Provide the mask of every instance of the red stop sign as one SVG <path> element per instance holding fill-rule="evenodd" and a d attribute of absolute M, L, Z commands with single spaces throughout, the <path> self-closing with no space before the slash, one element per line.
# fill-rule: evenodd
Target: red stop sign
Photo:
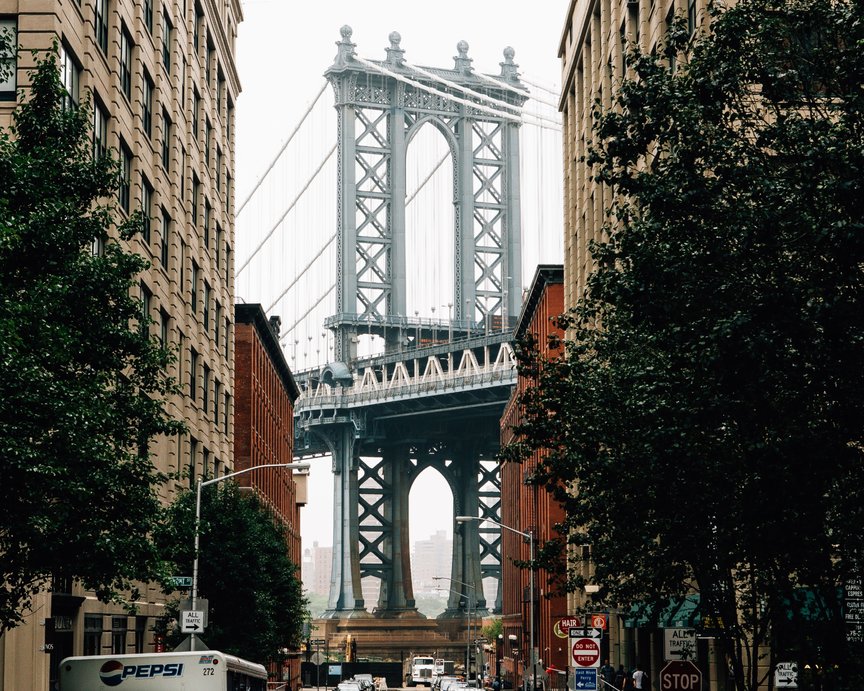
<path fill-rule="evenodd" d="M 577 638 L 573 644 L 572 649 L 572 655 L 573 661 L 577 667 L 595 667 L 599 665 L 600 650 L 598 642 L 591 638 Z"/>
<path fill-rule="evenodd" d="M 697 666 L 691 661 L 672 661 L 667 664 L 660 673 L 660 681 L 661 691 L 701 691 L 702 677 L 701 672 Z"/>

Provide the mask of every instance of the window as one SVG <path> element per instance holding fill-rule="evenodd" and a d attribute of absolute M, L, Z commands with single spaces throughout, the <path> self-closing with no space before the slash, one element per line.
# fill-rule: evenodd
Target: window
<path fill-rule="evenodd" d="M 136 616 L 135 621 L 135 641 L 134 645 L 135 649 L 135 653 L 139 654 L 144 653 L 146 639 L 147 623 L 147 616 Z"/>
<path fill-rule="evenodd" d="M 144 0 L 143 5 L 143 12 L 144 22 L 148 31 L 152 36 L 153 30 L 153 0 Z"/>
<path fill-rule="evenodd" d="M 196 399 L 197 379 L 198 355 L 197 351 L 191 347 L 190 352 L 189 390 L 189 395 L 193 403 Z"/>
<path fill-rule="evenodd" d="M 190 487 L 195 487 L 195 480 L 197 464 L 198 446 L 198 441 L 194 438 L 190 438 L 189 470 L 189 477 Z"/>
<path fill-rule="evenodd" d="M 223 237 L 223 231 L 218 222 L 216 223 L 215 243 L 215 262 L 217 273 L 221 268 L 221 256 Z"/>
<path fill-rule="evenodd" d="M 165 68 L 169 75 L 171 71 L 171 50 L 172 34 L 173 28 L 167 11 L 163 11 L 163 18 L 162 45 L 162 61 Z"/>
<path fill-rule="evenodd" d="M 232 132 L 232 124 L 234 113 L 234 108 L 233 104 L 230 99 L 228 99 L 227 106 L 226 120 L 225 124 L 226 130 L 226 138 L 230 143 Z"/>
<path fill-rule="evenodd" d="M 229 423 L 231 398 L 227 391 L 225 395 L 224 416 L 224 433 L 227 435 L 229 432 Z"/>
<path fill-rule="evenodd" d="M 65 92 L 63 105 L 65 110 L 71 110 L 77 108 L 79 104 L 80 92 L 80 78 L 81 70 L 65 43 L 60 45 L 60 55 L 61 79 Z"/>
<path fill-rule="evenodd" d="M 193 91 L 193 99 L 192 122 L 192 129 L 193 135 L 196 139 L 198 137 L 199 129 L 198 125 L 200 113 L 200 104 L 201 98 L 196 87 Z"/>
<path fill-rule="evenodd" d="M 160 262 L 167 271 L 169 258 L 169 243 L 171 220 L 166 210 L 163 208 L 161 213 L 162 217 L 160 252 Z"/>
<path fill-rule="evenodd" d="M 185 283 L 185 266 L 186 250 L 186 246 L 185 242 L 181 238 L 180 242 L 179 265 L 179 284 L 182 290 Z"/>
<path fill-rule="evenodd" d="M 200 182 L 195 174 L 193 174 L 192 189 L 192 198 L 191 217 L 193 226 L 197 226 L 198 218 L 198 202 L 200 191 Z"/>
<path fill-rule="evenodd" d="M 200 56 L 201 44 L 201 31 L 203 20 L 203 10 L 196 3 L 195 10 L 194 24 L 193 29 L 194 47 L 196 56 Z"/>
<path fill-rule="evenodd" d="M 149 248 L 151 241 L 152 209 L 152 204 L 153 188 L 142 172 L 141 177 L 141 209 L 143 216 L 143 231 L 142 236 L 143 240 Z"/>
<path fill-rule="evenodd" d="M 210 205 L 209 200 L 205 199 L 204 206 L 204 225 L 203 229 L 204 233 L 203 237 L 205 247 L 208 251 L 210 248 L 210 229 L 212 213 L 212 209 Z"/>
<path fill-rule="evenodd" d="M 126 653 L 126 642 L 128 625 L 126 616 L 112 616 L 112 644 L 111 646 L 113 655 L 121 655 Z"/>
<path fill-rule="evenodd" d="M 186 173 L 186 152 L 181 143 L 180 152 L 180 166 L 179 170 L 180 178 L 180 196 L 181 200 L 185 200 L 185 194 L 186 190 L 185 185 Z"/>
<path fill-rule="evenodd" d="M 230 321 L 227 316 L 225 319 L 225 338 L 224 349 L 225 359 L 229 358 L 229 352 L 230 330 Z"/>
<path fill-rule="evenodd" d="M 222 308 L 218 301 L 215 303 L 214 318 L 214 343 L 217 349 L 220 341 L 220 336 L 222 316 Z"/>
<path fill-rule="evenodd" d="M 107 153 L 107 130 L 108 116 L 104 109 L 99 102 L 94 102 L 93 142 L 93 156 L 95 160 L 101 160 Z"/>
<path fill-rule="evenodd" d="M 221 390 L 221 383 L 216 379 L 214 385 L 214 392 L 213 401 L 214 405 L 213 418 L 214 424 L 218 425 L 219 419 L 220 404 Z"/>
<path fill-rule="evenodd" d="M 101 614 L 85 614 L 84 619 L 84 654 L 89 656 L 101 654 L 101 642 L 103 630 L 102 628 L 103 624 Z"/>
<path fill-rule="evenodd" d="M 17 19 L 13 17 L 0 17 L 0 35 L 8 41 L 8 49 L 0 52 L 0 100 L 16 100 L 17 40 Z"/>
<path fill-rule="evenodd" d="M 225 77 L 220 67 L 217 73 L 217 110 L 221 113 L 221 106 L 224 94 L 225 88 Z"/>
<path fill-rule="evenodd" d="M 203 301 L 203 325 L 205 333 L 209 332 L 209 323 L 210 311 L 209 307 L 211 294 L 211 288 L 208 282 L 204 280 Z"/>
<path fill-rule="evenodd" d="M 194 315 L 197 311 L 198 297 L 198 291 L 197 287 L 199 276 L 199 268 L 196 262 L 193 260 L 192 264 L 191 279 L 190 304 L 192 314 Z"/>
<path fill-rule="evenodd" d="M 165 310 L 160 308 L 160 341 L 163 348 L 167 348 L 169 341 L 169 329 L 170 317 Z"/>
<path fill-rule="evenodd" d="M 152 112 L 153 92 L 154 86 L 149 74 L 145 71 L 143 75 L 142 113 L 142 126 L 147 137 L 152 138 Z"/>
<path fill-rule="evenodd" d="M 121 180 L 118 195 L 121 207 L 128 213 L 130 202 L 131 170 L 132 155 L 125 143 L 121 139 L 120 146 L 120 168 Z"/>
<path fill-rule="evenodd" d="M 107 55 L 108 49 L 108 0 L 95 0 L 94 5 L 94 24 L 96 43 L 101 49 L 103 53 Z"/>
<path fill-rule="evenodd" d="M 204 477 L 210 477 L 209 471 L 210 457 L 210 451 L 204 447 L 202 457 L 202 469 Z"/>
<path fill-rule="evenodd" d="M 691 36 L 694 32 L 696 27 L 696 0 L 688 0 L 688 32 Z"/>
<path fill-rule="evenodd" d="M 210 377 L 211 371 L 208 366 L 204 365 L 203 367 L 202 386 L 202 409 L 206 416 L 209 409 L 209 399 Z"/>
<path fill-rule="evenodd" d="M 170 142 L 171 138 L 172 126 L 171 120 L 165 111 L 163 111 L 162 116 L 162 153 L 161 151 L 162 165 L 167 173 L 170 169 L 170 150 L 171 146 Z"/>
<path fill-rule="evenodd" d="M 217 191 L 221 191 L 221 185 L 222 157 L 222 153 L 221 148 L 217 147 L 216 158 L 216 162 L 214 172 L 215 184 Z"/>
<path fill-rule="evenodd" d="M 122 91 L 126 95 L 127 99 L 131 100 L 131 81 L 132 59 L 132 40 L 126 28 L 124 26 L 121 31 L 120 54 L 120 79 Z"/>
<path fill-rule="evenodd" d="M 141 294 L 141 305 L 140 330 L 142 334 L 147 334 L 148 330 L 151 306 L 152 304 L 152 293 L 142 281 L 140 286 Z"/>
<path fill-rule="evenodd" d="M 212 127 L 210 123 L 209 119 L 206 120 L 205 135 L 204 150 L 205 154 L 204 159 L 204 163 L 205 167 L 209 167 L 210 163 L 211 144 L 210 146 L 212 131 Z"/>

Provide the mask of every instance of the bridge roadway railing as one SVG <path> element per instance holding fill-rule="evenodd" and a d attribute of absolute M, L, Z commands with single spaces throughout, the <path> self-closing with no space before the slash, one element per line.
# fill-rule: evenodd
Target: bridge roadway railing
<path fill-rule="evenodd" d="M 385 355 L 358 360 L 351 372 L 351 384 L 347 385 L 324 383 L 320 371 L 299 373 L 296 377 L 302 393 L 295 403 L 295 414 L 300 425 L 316 424 L 312 419 L 329 410 L 334 417 L 341 411 L 418 398 L 473 391 L 479 392 L 495 387 L 510 386 L 516 384 L 517 372 L 509 332 L 491 335 L 389 355 Z"/>

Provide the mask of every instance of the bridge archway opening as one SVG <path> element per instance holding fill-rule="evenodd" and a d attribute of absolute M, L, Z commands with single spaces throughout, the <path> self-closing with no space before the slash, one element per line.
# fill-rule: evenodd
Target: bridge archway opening
<path fill-rule="evenodd" d="M 456 314 L 455 307 L 447 308 L 454 303 L 454 269 L 455 235 L 454 174 L 453 159 L 448 141 L 432 122 L 425 122 L 412 135 L 406 153 L 406 208 L 405 212 L 406 278 L 406 318 L 418 317 L 444 321 Z"/>
<path fill-rule="evenodd" d="M 438 470 L 430 467 L 423 470 L 413 483 L 409 495 L 409 531 L 412 553 L 411 567 L 413 590 L 418 609 L 428 617 L 435 617 L 446 609 L 450 586 L 447 580 L 432 580 L 436 578 L 451 578 L 452 548 L 453 500 L 450 486 Z"/>

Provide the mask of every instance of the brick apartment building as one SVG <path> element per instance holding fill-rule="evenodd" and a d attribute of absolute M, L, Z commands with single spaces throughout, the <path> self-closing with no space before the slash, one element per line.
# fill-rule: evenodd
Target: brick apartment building
<path fill-rule="evenodd" d="M 513 560 L 529 561 L 529 543 L 521 536 L 503 529 L 502 534 L 502 617 L 503 629 L 501 673 L 506 687 L 519 688 L 526 674 L 530 674 L 529 639 L 530 596 L 528 571 L 514 565 Z M 537 451 L 531 458 L 521 464 L 509 462 L 501 463 L 501 523 L 534 535 L 535 548 L 557 535 L 552 527 L 563 518 L 563 509 L 554 501 L 545 488 L 526 482 L 542 455 Z M 532 333 L 537 339 L 541 354 L 554 358 L 559 352 L 548 349 L 547 339 L 550 334 L 563 335 L 550 320 L 563 313 L 563 267 L 559 265 L 540 265 L 537 269 L 525 299 L 515 332 L 517 341 Z M 547 571 L 539 570 L 534 575 L 534 643 L 538 659 L 538 675 L 548 668 L 568 669 L 569 653 L 568 639 L 562 637 L 557 622 L 567 615 L 567 601 L 563 595 L 550 596 Z M 502 446 L 513 440 L 512 426 L 520 422 L 519 394 L 531 383 L 521 374 L 501 421 Z M 561 688 L 564 684 L 563 676 L 554 674 L 546 683 L 553 688 Z"/>
<path fill-rule="evenodd" d="M 236 304 L 235 309 L 235 360 L 234 467 L 235 471 L 267 464 L 291 463 L 293 459 L 293 405 L 299 393 L 278 341 L 279 317 L 267 318 L 260 304 Z M 300 507 L 306 503 L 306 475 L 287 468 L 270 468 L 252 471 L 237 478 L 238 484 L 255 492 L 286 530 L 288 554 L 298 570 L 296 575 L 299 579 L 302 556 L 300 529 Z M 278 672 L 280 680 L 289 682 L 291 688 L 299 688 L 300 660 L 293 657 L 287 666 Z"/>

